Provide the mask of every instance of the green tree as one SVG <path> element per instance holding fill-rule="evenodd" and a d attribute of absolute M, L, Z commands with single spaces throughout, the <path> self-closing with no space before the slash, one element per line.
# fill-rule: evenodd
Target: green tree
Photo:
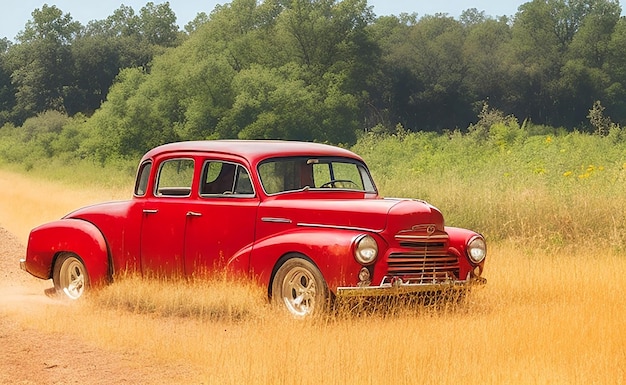
<path fill-rule="evenodd" d="M 32 19 L 27 22 L 24 30 L 17 35 L 17 41 L 23 44 L 30 43 L 35 43 L 43 41 L 53 42 L 62 45 L 69 45 L 80 31 L 81 27 L 80 23 L 73 20 L 70 14 L 64 14 L 58 7 L 45 5 L 40 9 L 36 9 L 31 13 Z"/>
<path fill-rule="evenodd" d="M 338 2 L 334 0 L 295 0 L 280 14 L 278 28 L 279 36 L 289 56 L 288 60 L 295 60 L 298 64 L 306 66 L 313 76 L 322 77 L 327 71 L 335 71 L 345 68 L 349 71 L 358 71 L 355 60 L 366 58 L 368 54 L 367 50 L 372 48 L 372 44 L 369 40 L 365 30 L 367 26 L 373 19 L 373 15 L 365 0 L 346 0 Z"/>
<path fill-rule="evenodd" d="M 7 38 L 0 39 L 0 126 L 3 126 L 11 117 L 11 112 L 15 105 L 15 90 L 12 83 L 11 76 L 12 71 L 8 59 L 8 51 L 12 44 Z"/>
<path fill-rule="evenodd" d="M 511 43 L 511 28 L 507 17 L 501 17 L 500 19 L 482 18 L 478 21 L 464 23 L 469 30 L 463 48 L 463 60 L 467 66 L 467 75 L 464 79 L 465 86 L 473 101 L 489 101 L 489 104 L 498 109 L 508 109 L 507 96 L 509 85 L 507 79 L 508 64 L 504 59 Z"/>
<path fill-rule="evenodd" d="M 232 98 L 229 94 L 235 72 L 226 57 L 217 52 L 205 50 L 207 41 L 200 30 L 179 47 L 155 58 L 150 73 L 137 69 L 127 69 L 122 71 L 108 94 L 107 100 L 87 123 L 95 134 L 87 145 L 86 151 L 96 152 L 101 160 L 115 154 L 130 155 L 137 155 L 154 146 L 164 142 L 188 139 L 206 139 L 216 137 L 215 128 L 223 114 L 232 104 Z"/>
<path fill-rule="evenodd" d="M 204 12 L 199 12 L 193 20 L 189 22 L 184 26 L 184 30 L 189 34 L 193 33 L 194 32 L 209 21 L 209 16 Z"/>
<path fill-rule="evenodd" d="M 605 90 L 605 94 L 607 101 L 607 111 L 615 121 L 619 122 L 622 126 L 626 126 L 626 50 L 623 48 L 626 47 L 626 18 L 622 17 L 617 22 L 607 46 L 607 55 L 605 63 L 603 65 L 604 71 L 610 75 L 610 83 Z"/>
<path fill-rule="evenodd" d="M 568 58 L 579 59 L 583 60 L 585 65 L 596 68 L 600 68 L 606 60 L 608 52 L 608 46 L 615 27 L 620 17 L 621 9 L 618 3 L 614 1 L 600 0 L 586 1 L 587 11 L 581 15 L 582 19 L 579 23 L 576 33 L 571 40 L 568 51 Z"/>
<path fill-rule="evenodd" d="M 535 122 L 556 125 L 576 126 L 585 119 L 585 112 L 594 100 L 600 97 L 609 79 L 602 68 L 608 54 L 608 46 L 614 26 L 621 10 L 616 0 L 535 0 L 521 6 L 514 22 L 510 73 L 512 82 L 511 95 L 516 104 L 515 115 L 529 117 Z"/>
<path fill-rule="evenodd" d="M 144 127 L 136 125 L 140 118 L 136 118 L 133 122 L 127 118 L 130 114 L 142 116 L 136 110 L 136 105 L 131 106 L 130 101 L 137 93 L 141 85 L 146 79 L 146 75 L 139 68 L 131 68 L 120 71 L 117 82 L 111 88 L 106 102 L 87 122 L 87 127 L 92 134 L 81 146 L 82 152 L 91 154 L 101 161 L 116 155 L 136 155 L 147 147 L 142 131 Z"/>
<path fill-rule="evenodd" d="M 162 53 L 164 49 L 179 44 L 181 35 L 175 23 L 176 17 L 167 3 L 156 5 L 150 2 L 137 15 L 132 8 L 123 5 L 104 20 L 91 21 L 83 31 L 74 41 L 71 47 L 73 62 L 72 72 L 74 79 L 71 85 L 67 87 L 67 92 L 71 97 L 66 104 L 67 112 L 71 115 L 80 111 L 90 115 L 103 103 L 112 84 L 120 69 L 138 67 L 149 71 L 153 58 Z"/>
<path fill-rule="evenodd" d="M 558 117 L 554 115 L 554 108 L 560 70 L 563 64 L 564 47 L 568 34 L 561 32 L 562 29 L 569 31 L 571 27 L 561 27 L 561 20 L 554 17 L 555 11 L 552 0 L 534 0 L 520 6 L 512 28 L 512 38 L 509 62 L 510 98 L 515 106 L 512 112 L 517 116 L 525 116 L 538 123 L 558 123 Z"/>
<path fill-rule="evenodd" d="M 91 35 L 111 37 L 127 37 L 131 36 L 140 37 L 140 18 L 135 13 L 132 7 L 122 5 L 112 13 L 113 14 L 102 20 L 94 20 L 89 22 L 84 33 L 87 35 Z"/>
<path fill-rule="evenodd" d="M 599 0 L 585 2 L 585 12 L 579 12 L 580 18 L 577 29 L 569 45 L 564 65 L 561 71 L 559 101 L 557 107 L 562 117 L 562 122 L 569 126 L 582 125 L 587 119 L 585 112 L 596 100 L 606 100 L 605 91 L 610 83 L 610 77 L 604 67 L 609 51 L 608 47 L 616 24 L 619 19 L 621 10 L 618 4 L 612 1 Z"/>
<path fill-rule="evenodd" d="M 121 68 L 140 66 L 140 63 L 128 62 L 124 63 L 121 56 L 127 46 L 123 48 L 121 38 L 112 38 L 104 36 L 86 35 L 76 39 L 71 48 L 71 54 L 73 61 L 73 66 L 71 70 L 73 77 L 72 85 L 68 87 L 68 92 L 72 97 L 66 100 L 66 108 L 69 115 L 73 115 L 80 112 L 90 115 L 103 103 L 114 80 Z"/>
<path fill-rule="evenodd" d="M 423 130 L 439 130 L 445 128 L 454 128 L 460 122 L 469 123 L 473 115 L 463 80 L 466 76 L 467 69 L 463 59 L 463 47 L 465 39 L 465 30 L 460 22 L 446 15 L 424 16 L 416 25 L 412 27 L 408 36 L 410 50 L 409 69 L 421 87 L 413 91 L 409 97 L 414 119 L 408 127 Z"/>
<path fill-rule="evenodd" d="M 411 71 L 412 49 L 407 38 L 411 29 L 417 22 L 417 14 L 406 14 L 398 16 L 387 16 L 379 17 L 373 24 L 368 27 L 368 32 L 377 43 L 380 51 L 379 68 L 366 77 L 376 90 L 370 93 L 370 100 L 367 104 L 369 113 L 366 115 L 369 119 L 366 125 L 370 128 L 379 125 L 385 126 L 387 130 L 392 131 L 398 122 L 405 127 L 409 127 L 409 122 L 413 123 L 411 117 L 410 95 L 420 87 L 418 81 Z"/>
<path fill-rule="evenodd" d="M 349 0 L 332 5 L 327 1 L 314 1 L 306 10 L 315 14 L 317 28 L 309 31 L 317 34 L 311 41 L 320 42 L 309 61 L 301 61 L 300 48 L 288 45 L 296 43 L 291 30 L 285 30 L 285 18 L 290 17 L 292 3 L 275 0 L 258 3 L 254 0 L 236 0 L 229 4 L 216 7 L 208 20 L 197 28 L 181 45 L 155 57 L 148 71 L 123 71 L 109 93 L 107 100 L 88 123 L 97 134 L 88 145 L 99 154 L 134 154 L 161 143 L 175 140 L 217 138 L 284 138 L 348 143 L 354 142 L 360 114 L 359 96 L 362 92 L 364 81 L 354 75 L 367 73 L 368 64 L 361 63 L 368 57 L 372 43 L 365 31 L 369 10 L 361 0 Z M 100 142 L 97 137 L 106 138 L 107 143 Z M 332 52 L 321 52 L 327 46 Z"/>
<path fill-rule="evenodd" d="M 47 110 L 65 111 L 66 86 L 71 83 L 70 74 L 67 69 L 72 67 L 72 59 L 70 49 L 70 45 L 81 29 L 80 23 L 73 21 L 69 14 L 65 14 L 55 6 L 44 5 L 41 9 L 36 9 L 32 14 L 32 20 L 27 22 L 24 30 L 16 37 L 19 43 L 10 50 L 10 63 L 12 71 L 12 81 L 16 89 L 16 104 L 13 115 L 18 123 L 22 122 L 26 118 Z"/>
<path fill-rule="evenodd" d="M 167 2 L 156 5 L 152 2 L 148 2 L 140 11 L 139 24 L 139 29 L 146 40 L 151 44 L 164 47 L 172 47 L 179 44 L 177 42 L 179 35 L 178 27 L 176 24 L 176 16 L 170 7 L 169 2 Z"/>
<path fill-rule="evenodd" d="M 236 96 L 233 106 L 216 127 L 222 137 L 235 136 L 244 139 L 269 139 L 316 140 L 337 143 L 352 143 L 355 139 L 354 135 L 358 125 L 356 112 L 358 107 L 357 99 L 341 91 L 343 78 L 329 74 L 328 84 L 323 87 L 308 86 L 303 79 L 303 73 L 306 69 L 292 62 L 278 69 L 272 69 L 256 66 L 238 73 L 233 83 Z"/>

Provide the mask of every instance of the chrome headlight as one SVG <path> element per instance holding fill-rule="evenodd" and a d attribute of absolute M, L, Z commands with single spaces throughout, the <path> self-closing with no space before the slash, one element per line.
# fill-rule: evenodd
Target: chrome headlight
<path fill-rule="evenodd" d="M 359 263 L 363 265 L 367 265 L 371 264 L 376 260 L 378 253 L 378 246 L 375 240 L 372 236 L 366 234 L 358 237 L 355 241 L 354 254 L 355 258 Z"/>
<path fill-rule="evenodd" d="M 486 255 L 486 243 L 483 237 L 478 234 L 470 239 L 467 245 L 467 254 L 471 261 L 477 264 L 481 262 L 485 259 Z"/>

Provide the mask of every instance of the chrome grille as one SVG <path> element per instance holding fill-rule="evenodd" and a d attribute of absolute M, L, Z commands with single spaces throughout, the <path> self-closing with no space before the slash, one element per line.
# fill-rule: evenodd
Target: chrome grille
<path fill-rule="evenodd" d="M 388 277 L 400 277 L 404 282 L 417 283 L 435 283 L 459 279 L 459 263 L 455 256 L 447 253 L 448 245 L 448 235 L 442 231 L 433 231 L 431 226 L 428 231 L 422 228 L 401 232 L 396 235 L 395 239 L 404 250 L 390 254 L 388 260 Z"/>

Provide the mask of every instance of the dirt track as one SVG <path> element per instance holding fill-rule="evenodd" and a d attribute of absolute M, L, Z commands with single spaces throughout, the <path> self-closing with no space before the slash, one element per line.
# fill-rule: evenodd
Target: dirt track
<path fill-rule="evenodd" d="M 120 354 L 107 351 L 72 336 L 51 334 L 30 328 L 20 322 L 26 312 L 36 316 L 42 303 L 49 303 L 56 300 L 47 298 L 44 293 L 45 289 L 51 287 L 51 281 L 42 281 L 32 277 L 19 269 L 19 260 L 24 253 L 25 248 L 14 235 L 0 227 L 0 384 L 132 384 L 147 383 L 151 384 L 170 383 L 172 378 L 180 378 L 182 368 L 170 367 L 155 367 L 139 352 L 131 351 Z"/>

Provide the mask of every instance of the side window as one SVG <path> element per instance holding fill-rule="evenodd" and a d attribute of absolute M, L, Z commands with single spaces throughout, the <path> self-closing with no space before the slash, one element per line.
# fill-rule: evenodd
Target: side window
<path fill-rule="evenodd" d="M 292 191 L 301 189 L 312 184 L 311 177 L 311 167 L 307 162 L 305 158 L 289 158 L 265 162 L 259 165 L 258 171 L 265 191 L 269 194 L 273 194 L 288 191 Z"/>
<path fill-rule="evenodd" d="M 235 184 L 235 188 L 234 193 L 238 195 L 253 195 L 254 193 L 253 187 L 248 172 L 244 167 L 238 166 L 237 171 L 237 176 Z"/>
<path fill-rule="evenodd" d="M 160 196 L 189 196 L 191 192 L 191 188 L 193 180 L 194 170 L 194 161 L 191 159 L 173 159 L 162 162 L 158 176 L 155 195 Z"/>
<path fill-rule="evenodd" d="M 204 165 L 202 175 L 202 182 L 200 188 L 200 195 L 253 195 L 254 191 L 252 185 L 249 174 L 245 168 L 240 165 L 219 161 L 207 161 Z"/>
<path fill-rule="evenodd" d="M 258 166 L 258 170 L 265 192 L 269 194 L 274 194 L 279 192 L 284 191 L 284 180 L 283 176 L 281 172 L 282 166 L 282 162 L 266 162 Z"/>
<path fill-rule="evenodd" d="M 149 161 L 144 163 L 140 166 L 137 177 L 135 188 L 135 192 L 134 192 L 136 196 L 145 196 L 149 179 L 150 173 L 152 166 L 152 162 Z"/>

